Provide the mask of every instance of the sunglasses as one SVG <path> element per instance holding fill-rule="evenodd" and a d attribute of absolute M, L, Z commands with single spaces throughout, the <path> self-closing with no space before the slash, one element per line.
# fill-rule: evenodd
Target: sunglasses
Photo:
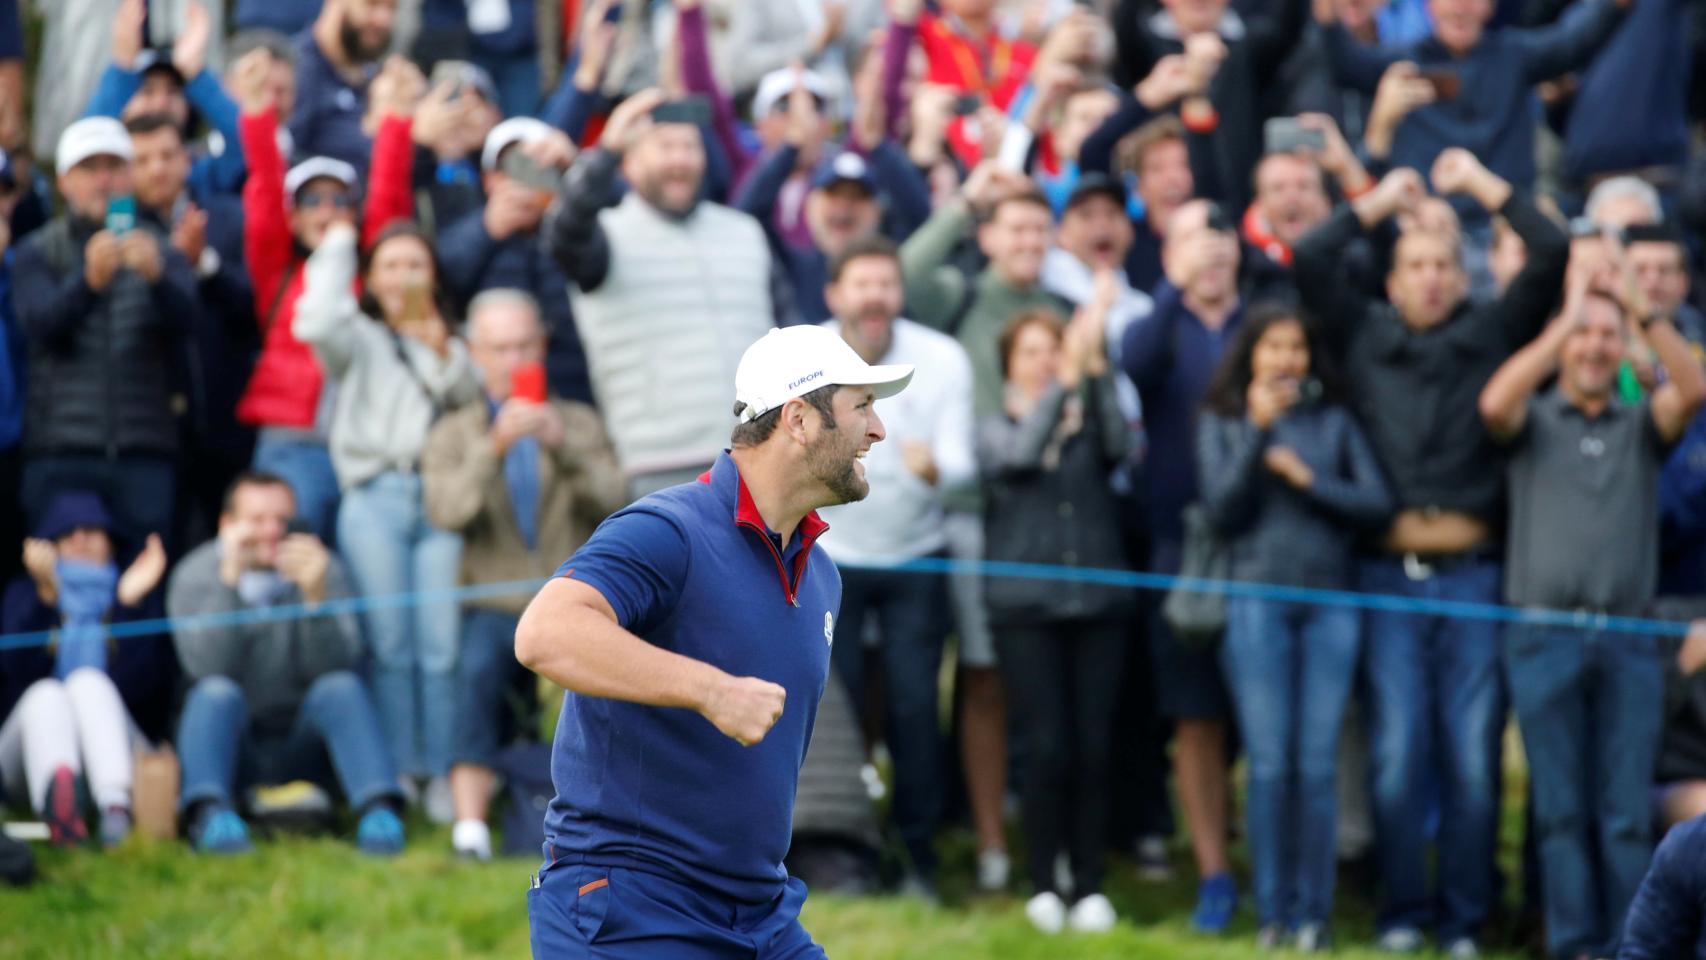
<path fill-rule="evenodd" d="M 326 206 L 332 206 L 338 209 L 353 209 L 356 205 L 356 199 L 353 194 L 346 192 L 337 193 L 309 193 L 297 198 L 296 205 L 300 208 L 311 209 Z"/>

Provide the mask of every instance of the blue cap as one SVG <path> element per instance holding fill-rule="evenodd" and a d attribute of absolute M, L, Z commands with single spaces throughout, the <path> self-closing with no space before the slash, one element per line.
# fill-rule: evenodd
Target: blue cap
<path fill-rule="evenodd" d="M 877 191 L 875 182 L 870 172 L 869 165 L 863 157 L 851 151 L 843 151 L 822 161 L 813 173 L 811 184 L 812 189 L 825 189 L 839 183 L 855 183 L 874 195 Z"/>
<path fill-rule="evenodd" d="M 37 524 L 34 533 L 36 537 L 49 540 L 57 539 L 81 528 L 95 528 L 108 532 L 110 536 L 115 528 L 114 520 L 98 494 L 86 491 L 66 491 L 55 497 Z"/>

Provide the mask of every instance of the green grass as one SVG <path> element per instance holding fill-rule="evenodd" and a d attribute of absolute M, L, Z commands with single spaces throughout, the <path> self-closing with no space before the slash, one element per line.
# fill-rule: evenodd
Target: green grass
<path fill-rule="evenodd" d="M 249 856 L 225 859 L 194 856 L 181 845 L 134 840 L 114 852 L 62 851 L 37 846 L 41 878 L 30 891 L 0 890 L 0 956 L 12 960 L 256 958 L 521 958 L 529 955 L 524 893 L 535 862 L 524 858 L 477 865 L 452 858 L 446 832 L 416 826 L 410 849 L 396 860 L 372 860 L 337 839 L 292 837 L 263 843 Z M 812 896 L 804 914 L 805 923 L 834 960 L 957 960 L 961 958 L 1241 958 L 1254 956 L 1252 920 L 1246 907 L 1232 935 L 1221 939 L 1197 936 L 1187 929 L 1194 888 L 1185 875 L 1169 884 L 1140 883 L 1127 862 L 1114 863 L 1107 889 L 1123 917 L 1119 929 L 1105 937 L 1042 937 L 1028 927 L 1018 897 L 967 898 L 971 854 L 962 841 L 947 843 L 946 908 L 898 899 Z M 1340 888 L 1337 930 L 1343 958 L 1373 960 L 1377 955 L 1363 948 L 1371 926 L 1367 890 Z"/>

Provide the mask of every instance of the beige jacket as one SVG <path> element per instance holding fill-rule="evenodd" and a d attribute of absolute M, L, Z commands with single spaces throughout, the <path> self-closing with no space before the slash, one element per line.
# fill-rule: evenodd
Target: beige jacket
<path fill-rule="evenodd" d="M 443 416 L 431 430 L 421 460 L 425 506 L 432 524 L 462 535 L 461 580 L 463 586 L 548 578 L 588 537 L 605 516 L 626 504 L 626 485 L 598 414 L 587 405 L 553 399 L 566 424 L 566 439 L 558 449 L 541 448 L 537 549 L 529 552 L 519 528 L 503 473 L 503 462 L 488 439 L 490 416 L 486 402 L 473 403 Z M 465 602 L 470 605 L 519 615 L 532 595 L 526 592 Z"/>

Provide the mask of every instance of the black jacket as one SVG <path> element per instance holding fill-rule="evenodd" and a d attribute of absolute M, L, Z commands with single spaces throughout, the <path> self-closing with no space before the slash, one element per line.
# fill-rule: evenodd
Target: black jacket
<path fill-rule="evenodd" d="M 1323 340 L 1349 378 L 1352 404 L 1390 481 L 1398 510 L 1432 507 L 1466 513 L 1496 524 L 1503 512 L 1503 459 L 1483 426 L 1478 409 L 1479 393 L 1507 356 L 1540 333 L 1559 300 L 1569 251 L 1567 237 L 1525 197 L 1515 193 L 1500 211 L 1527 245 L 1528 263 L 1500 299 L 1477 307 L 1466 302 L 1442 324 L 1425 332 L 1409 329 L 1391 304 L 1367 298 L 1346 278 L 1342 265 L 1346 247 L 1364 232 L 1354 212 L 1346 205 L 1300 240 L 1294 250 L 1293 274 L 1304 306 L 1320 324 Z"/>
<path fill-rule="evenodd" d="M 96 226 L 61 218 L 34 233 L 18 250 L 13 272 L 15 316 L 28 343 L 29 368 L 24 447 L 28 455 L 91 454 L 113 457 L 136 454 L 171 455 L 179 448 L 171 402 L 175 337 L 198 324 L 197 280 L 189 264 L 156 233 L 165 260 L 161 280 L 151 287 L 136 273 L 122 268 L 105 291 L 97 295 L 84 280 L 84 249 Z M 137 229 L 151 229 L 144 220 Z"/>

